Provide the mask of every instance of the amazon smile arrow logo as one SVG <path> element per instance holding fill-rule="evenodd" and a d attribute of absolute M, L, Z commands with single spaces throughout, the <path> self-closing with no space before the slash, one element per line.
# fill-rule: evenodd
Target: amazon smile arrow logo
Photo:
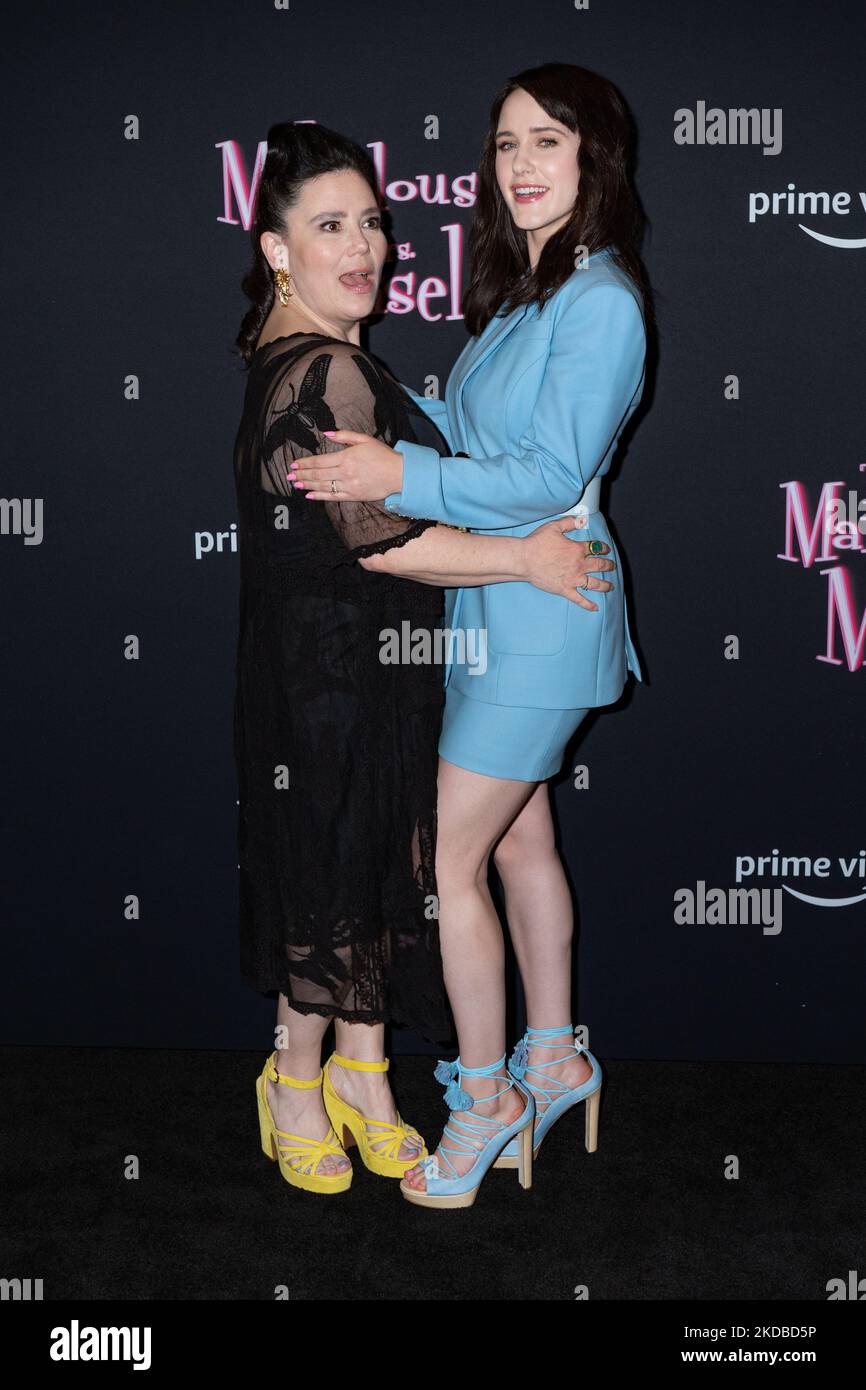
<path fill-rule="evenodd" d="M 833 898 L 820 897 L 800 892 L 783 883 L 782 887 L 785 891 L 802 901 L 820 907 L 845 907 L 866 901 L 866 892 L 856 896 Z"/>
<path fill-rule="evenodd" d="M 802 224 L 798 224 L 801 230 L 811 237 L 820 242 L 827 245 L 849 249 L 866 247 L 866 237 L 853 239 L 849 239 L 829 236 L 813 230 Z"/>

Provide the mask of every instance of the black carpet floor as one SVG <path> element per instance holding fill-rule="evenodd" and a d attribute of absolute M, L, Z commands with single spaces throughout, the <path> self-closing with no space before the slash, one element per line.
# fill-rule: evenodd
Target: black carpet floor
<path fill-rule="evenodd" d="M 396 1182 L 369 1174 L 352 1148 L 355 1175 L 349 1192 L 327 1197 L 292 1189 L 261 1151 L 253 1087 L 266 1053 L 2 1048 L 2 1275 L 43 1280 L 44 1299 L 272 1300 L 281 1285 L 292 1300 L 572 1300 L 583 1287 L 591 1300 L 827 1300 L 827 1281 L 866 1271 L 866 1114 L 863 1067 L 605 1061 L 598 1150 L 590 1156 L 584 1149 L 582 1104 L 554 1127 L 540 1151 L 531 1190 L 520 1189 L 515 1171 L 491 1170 L 469 1210 L 433 1211 L 406 1203 Z M 434 1148 L 447 1114 L 430 1057 L 395 1057 L 390 1071 L 399 1109 Z M 139 1176 L 124 1176 L 134 1158 Z M 735 1159 L 740 1176 L 725 1177 Z"/>

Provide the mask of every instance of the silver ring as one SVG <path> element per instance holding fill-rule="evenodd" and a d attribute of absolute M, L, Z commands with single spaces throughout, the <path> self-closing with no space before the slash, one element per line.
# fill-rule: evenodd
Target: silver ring
<path fill-rule="evenodd" d="M 337 479 L 331 479 L 330 488 L 331 493 L 334 494 L 337 492 Z"/>

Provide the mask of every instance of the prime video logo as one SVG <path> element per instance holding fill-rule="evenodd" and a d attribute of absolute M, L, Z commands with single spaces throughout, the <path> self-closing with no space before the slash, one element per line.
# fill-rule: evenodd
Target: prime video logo
<path fill-rule="evenodd" d="M 735 857 L 735 880 L 737 884 L 756 879 L 775 879 L 826 880 L 837 871 L 853 891 L 838 895 L 817 894 L 792 887 L 790 882 L 783 882 L 781 888 L 788 894 L 809 905 L 825 908 L 843 908 L 866 902 L 866 849 L 848 857 L 844 855 L 831 856 L 784 855 L 776 848 L 769 854 L 752 856 L 744 854 Z"/>

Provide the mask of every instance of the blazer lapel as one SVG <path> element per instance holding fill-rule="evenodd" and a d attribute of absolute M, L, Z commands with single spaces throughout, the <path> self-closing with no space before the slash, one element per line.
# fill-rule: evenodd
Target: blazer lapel
<path fill-rule="evenodd" d="M 525 317 L 532 306 L 524 305 L 502 318 L 495 318 L 490 321 L 483 332 L 476 341 L 460 371 L 460 378 L 456 398 L 456 402 L 461 436 L 465 441 L 465 418 L 463 408 L 463 393 L 470 378 L 494 350 L 498 348 Z"/>

